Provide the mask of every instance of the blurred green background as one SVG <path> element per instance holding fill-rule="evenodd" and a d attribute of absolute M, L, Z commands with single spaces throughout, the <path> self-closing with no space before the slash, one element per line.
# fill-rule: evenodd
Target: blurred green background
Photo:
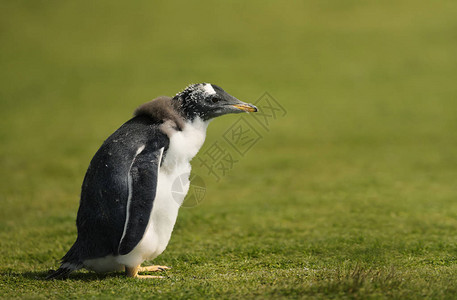
<path fill-rule="evenodd" d="M 101 296 L 206 297 L 355 297 L 450 298 L 456 293 L 457 259 L 457 1 L 272 1 L 123 1 L 0 1 L 0 140 L 1 144 L 0 211 L 0 297 L 97 297 Z M 194 209 L 182 209 L 169 247 L 155 262 L 175 267 L 165 281 L 143 282 L 83 273 L 66 282 L 44 282 L 40 279 L 70 247 L 76 236 L 75 220 L 80 186 L 89 161 L 104 139 L 130 117 L 135 107 L 160 95 L 174 95 L 190 83 L 213 82 L 243 101 L 254 102 L 267 90 L 287 111 L 287 116 L 272 123 L 269 131 L 219 183 L 205 175 L 205 170 L 196 166 L 193 171 L 202 176 L 208 187 L 205 201 Z M 215 120 L 209 128 L 206 145 L 212 145 L 238 117 L 232 116 Z"/>

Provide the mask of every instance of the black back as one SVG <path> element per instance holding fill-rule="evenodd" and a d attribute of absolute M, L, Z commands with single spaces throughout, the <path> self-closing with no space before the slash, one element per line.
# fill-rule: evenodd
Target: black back
<path fill-rule="evenodd" d="M 74 245 L 64 257 L 61 262 L 80 263 L 87 259 L 103 257 L 110 254 L 115 255 L 119 254 L 119 245 L 124 229 L 127 211 L 127 201 L 129 194 L 128 174 L 132 166 L 139 147 L 145 145 L 144 158 L 156 157 L 159 149 L 164 148 L 163 156 L 169 145 L 169 139 L 159 128 L 161 122 L 144 115 L 133 118 L 124 124 L 105 141 L 92 159 L 83 181 L 80 204 L 77 217 L 78 238 Z M 149 210 L 143 219 L 149 218 Z M 153 198 L 150 204 L 152 209 Z M 128 245 L 132 246 L 131 240 Z M 154 194 L 156 186 L 154 184 Z"/>

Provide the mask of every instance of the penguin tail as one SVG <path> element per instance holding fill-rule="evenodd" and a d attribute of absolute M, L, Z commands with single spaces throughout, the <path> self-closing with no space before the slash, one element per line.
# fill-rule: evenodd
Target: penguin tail
<path fill-rule="evenodd" d="M 83 263 L 81 261 L 79 253 L 80 253 L 80 249 L 79 244 L 77 240 L 66 254 L 61 260 L 61 266 L 56 270 L 49 270 L 49 274 L 46 278 L 47 280 L 56 279 L 64 279 L 68 278 L 69 274 L 83 267 Z"/>
<path fill-rule="evenodd" d="M 77 270 L 81 268 L 82 266 L 81 264 L 65 263 L 64 263 L 56 270 L 49 270 L 50 274 L 46 277 L 46 280 L 59 279 L 66 279 L 72 272 Z"/>

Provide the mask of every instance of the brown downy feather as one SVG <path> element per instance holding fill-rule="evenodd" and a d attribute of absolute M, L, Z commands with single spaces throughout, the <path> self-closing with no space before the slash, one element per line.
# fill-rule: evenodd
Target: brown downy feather
<path fill-rule="evenodd" d="M 176 109 L 179 105 L 179 100 L 172 100 L 172 98 L 165 96 L 161 96 L 153 100 L 145 103 L 139 106 L 134 112 L 134 116 L 145 115 L 163 123 L 165 128 L 174 127 L 175 130 L 183 130 L 185 123 L 184 119 L 181 115 Z"/>

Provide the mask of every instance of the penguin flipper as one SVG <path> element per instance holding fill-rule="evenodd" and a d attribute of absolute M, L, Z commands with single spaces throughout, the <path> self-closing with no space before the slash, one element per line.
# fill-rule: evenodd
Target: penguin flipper
<path fill-rule="evenodd" d="M 123 234 L 121 238 L 118 250 L 120 255 L 124 255 L 132 251 L 142 238 L 146 230 L 149 220 L 157 190 L 157 186 L 158 174 L 162 157 L 164 151 L 164 147 L 157 149 L 149 148 L 149 150 L 147 145 L 144 149 L 138 149 L 140 153 L 136 155 L 133 162 L 128 175 L 129 193 L 127 204 L 127 214 Z"/>

